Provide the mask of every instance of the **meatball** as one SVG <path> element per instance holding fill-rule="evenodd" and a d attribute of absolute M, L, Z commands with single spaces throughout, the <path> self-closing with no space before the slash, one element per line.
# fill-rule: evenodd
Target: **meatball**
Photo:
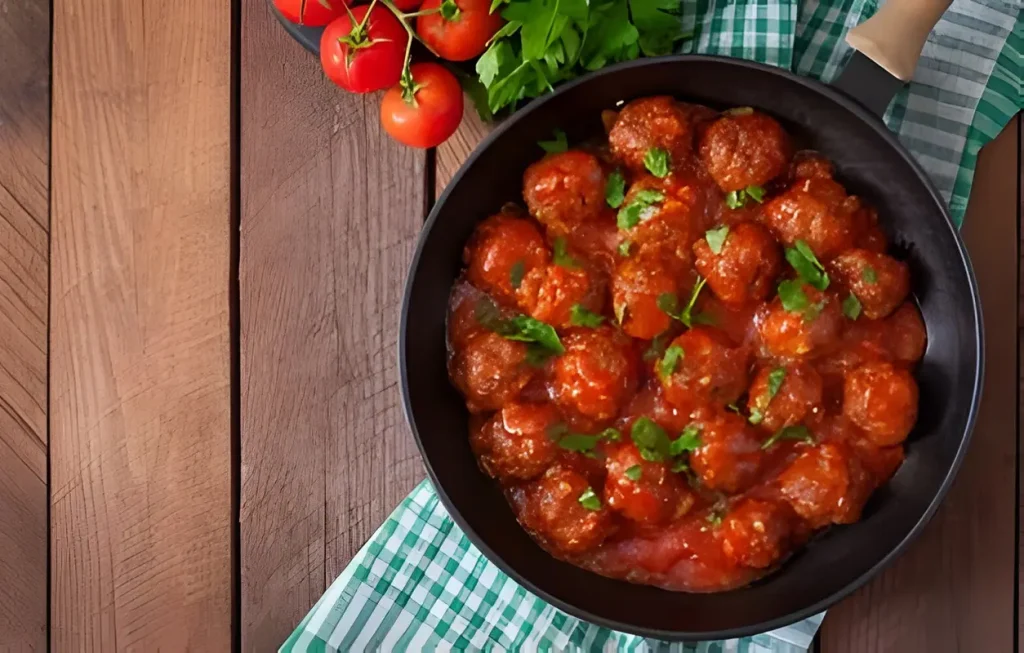
<path fill-rule="evenodd" d="M 913 364 L 919 361 L 923 357 L 926 345 L 926 330 L 919 311 L 913 303 L 905 302 L 886 318 L 883 323 L 885 330 L 885 341 L 894 360 L 903 363 Z"/>
<path fill-rule="evenodd" d="M 747 406 L 752 420 L 758 423 L 767 430 L 774 432 L 786 426 L 798 424 L 811 414 L 815 414 L 821 409 L 823 392 L 823 382 L 821 376 L 809 365 L 796 363 L 780 367 L 765 367 L 760 369 L 749 389 Z"/>
<path fill-rule="evenodd" d="M 502 214 L 491 217 L 481 223 L 476 229 L 464 252 L 468 280 L 478 288 L 492 294 L 497 298 L 512 301 L 515 296 L 515 287 L 523 276 L 530 271 L 547 263 L 550 256 L 543 237 L 532 221 Z"/>
<path fill-rule="evenodd" d="M 597 219 L 605 207 L 605 174 L 598 159 L 592 154 L 576 150 L 571 150 L 550 155 L 531 165 L 525 172 L 523 196 L 531 213 L 554 235 L 564 235 L 578 224 Z"/>
<path fill-rule="evenodd" d="M 918 387 L 911 373 L 886 362 L 876 362 L 863 365 L 847 374 L 844 384 L 843 397 L 843 414 L 861 428 L 877 446 L 888 446 L 901 443 L 908 435 L 916 420 L 918 407 Z"/>
<path fill-rule="evenodd" d="M 473 413 L 498 410 L 507 402 L 517 397 L 536 372 L 526 361 L 528 347 L 522 342 L 511 341 L 490 331 L 478 333 L 470 337 L 461 351 L 456 351 L 452 359 L 452 379 L 466 399 L 468 409 Z"/>
<path fill-rule="evenodd" d="M 786 310 L 778 297 L 760 310 L 755 318 L 755 322 L 763 348 L 769 356 L 788 359 L 812 358 L 828 351 L 837 344 L 843 319 L 839 302 L 809 285 L 804 284 L 800 288 L 807 299 L 806 306 L 796 310 Z"/>
<path fill-rule="evenodd" d="M 519 306 L 525 312 L 534 318 L 559 328 L 568 328 L 572 323 L 572 308 L 576 305 L 595 313 L 600 313 L 602 306 L 602 290 L 591 273 L 580 267 L 572 268 L 551 264 L 541 267 L 535 268 L 524 277 L 516 293 Z"/>
<path fill-rule="evenodd" d="M 834 169 L 831 163 L 817 152 L 806 150 L 794 154 L 790 168 L 790 177 L 794 180 L 820 179 L 831 180 L 834 175 Z"/>
<path fill-rule="evenodd" d="M 744 222 L 729 228 L 718 253 L 714 252 L 705 238 L 697 240 L 693 247 L 696 269 L 704 277 L 714 294 L 724 302 L 735 305 L 754 300 L 763 300 L 773 289 L 773 281 L 780 271 L 782 258 L 777 244 L 769 232 L 756 223 Z"/>
<path fill-rule="evenodd" d="M 671 164 L 675 165 L 689 157 L 693 148 L 693 135 L 687 110 L 670 96 L 657 96 L 635 100 L 622 107 L 609 134 L 609 142 L 613 155 L 634 172 L 644 171 L 644 160 L 648 151 L 657 147 L 668 152 Z"/>
<path fill-rule="evenodd" d="M 840 185 L 831 180 L 812 178 L 798 183 L 780 195 L 765 203 L 760 214 L 760 219 L 785 245 L 792 245 L 798 240 L 804 240 L 821 260 L 829 260 L 840 252 L 853 247 L 856 227 L 852 214 L 859 206 L 859 201 L 848 197 Z"/>
<path fill-rule="evenodd" d="M 855 247 L 880 254 L 884 254 L 887 248 L 887 242 L 885 234 L 878 223 L 877 213 L 872 207 L 862 206 L 853 215 L 856 233 Z"/>
<path fill-rule="evenodd" d="M 807 450 L 793 461 L 777 478 L 779 490 L 797 514 L 809 523 L 813 529 L 832 523 L 841 524 L 854 522 L 859 519 L 863 506 L 874 487 L 873 479 L 855 456 L 840 443 L 826 443 Z"/>
<path fill-rule="evenodd" d="M 758 111 L 737 109 L 726 113 L 708 127 L 700 139 L 699 152 L 701 160 L 711 176 L 721 189 L 726 192 L 742 190 L 749 186 L 761 186 L 784 172 L 788 163 L 791 149 L 786 133 L 776 120 Z"/>
<path fill-rule="evenodd" d="M 564 554 L 578 554 L 596 547 L 615 530 L 614 517 L 582 474 L 562 465 L 554 465 L 540 478 L 525 485 L 514 487 L 509 493 L 519 521 L 549 546 Z"/>
<path fill-rule="evenodd" d="M 691 258 L 692 226 L 694 211 L 698 201 L 696 194 L 692 187 L 663 182 L 655 177 L 647 175 L 639 178 L 630 188 L 625 197 L 623 206 L 629 207 L 637 198 L 655 191 L 662 198 L 652 203 L 640 212 L 636 224 L 624 229 L 625 237 L 637 247 L 648 249 L 657 248 L 665 255 L 671 257 L 678 267 L 688 264 Z"/>
<path fill-rule="evenodd" d="M 680 476 L 670 471 L 666 463 L 645 461 L 641 456 L 636 446 L 630 442 L 622 442 L 609 449 L 606 462 L 607 476 L 605 486 L 605 495 L 608 505 L 617 512 L 639 524 L 651 526 L 664 524 L 685 514 L 694 504 L 694 496 Z"/>
<path fill-rule="evenodd" d="M 860 302 L 864 315 L 871 319 L 880 319 L 891 313 L 902 303 L 909 293 L 910 274 L 907 265 L 884 254 L 876 253 L 861 249 L 851 249 L 840 254 L 829 264 L 829 269 L 834 278 L 848 288 Z"/>
<path fill-rule="evenodd" d="M 740 500 L 726 515 L 721 526 L 721 534 L 723 553 L 737 565 L 759 569 L 768 567 L 780 559 L 785 551 L 792 532 L 792 513 L 787 506 L 751 498 Z"/>
<path fill-rule="evenodd" d="M 658 298 L 663 295 L 676 295 L 679 289 L 677 278 L 671 267 L 657 251 L 643 250 L 621 261 L 611 277 L 613 311 L 625 333 L 636 338 L 651 339 L 668 329 L 672 319 L 658 305 Z"/>
<path fill-rule="evenodd" d="M 701 444 L 690 456 L 690 465 L 706 488 L 734 494 L 747 489 L 755 480 L 764 455 L 761 449 L 762 442 L 743 417 L 731 412 L 723 412 L 704 423 L 700 435 Z"/>
<path fill-rule="evenodd" d="M 668 401 L 681 408 L 688 409 L 698 404 L 711 402 L 723 406 L 737 400 L 746 388 L 749 353 L 745 347 L 734 348 L 720 340 L 718 331 L 704 327 L 694 327 L 679 336 L 667 347 L 665 357 L 657 365 L 659 377 Z M 665 363 L 675 357 L 674 367 L 670 371 Z"/>
<path fill-rule="evenodd" d="M 550 405 L 514 403 L 507 403 L 500 412 L 471 432 L 470 444 L 481 466 L 492 478 L 528 480 L 542 474 L 553 461 L 558 453 L 558 448 L 546 431 L 560 420 L 557 411 Z"/>
<path fill-rule="evenodd" d="M 610 327 L 574 331 L 561 339 L 566 352 L 555 360 L 551 391 L 554 401 L 582 428 L 589 425 L 596 426 L 608 422 L 616 416 L 635 388 L 638 374 L 637 365 L 630 340 Z"/>

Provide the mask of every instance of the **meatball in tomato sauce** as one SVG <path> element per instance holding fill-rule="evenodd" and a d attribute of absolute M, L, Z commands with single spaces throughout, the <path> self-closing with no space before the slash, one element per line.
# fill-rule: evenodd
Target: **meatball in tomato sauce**
<path fill-rule="evenodd" d="M 738 565 L 760 569 L 769 567 L 782 557 L 792 533 L 793 513 L 786 505 L 748 498 L 740 501 L 727 513 L 722 522 L 721 529 L 722 547 L 726 555 Z"/>
<path fill-rule="evenodd" d="M 860 302 L 864 315 L 871 319 L 880 319 L 890 314 L 902 303 L 909 293 L 909 270 L 906 264 L 883 254 L 860 249 L 853 249 L 843 252 L 831 261 L 830 270 L 834 278 L 848 288 Z"/>
<path fill-rule="evenodd" d="M 558 412 L 550 404 L 529 404 L 515 402 L 507 404 L 489 420 L 483 423 L 471 433 L 470 444 L 482 468 L 493 478 L 528 480 L 542 474 L 554 460 L 558 452 L 558 447 L 549 435 L 550 429 L 559 422 Z"/>
<path fill-rule="evenodd" d="M 596 547 L 615 530 L 616 525 L 612 514 L 600 497 L 599 490 L 591 487 L 586 477 L 577 471 L 563 465 L 555 464 L 543 476 L 525 485 L 514 487 L 510 494 L 518 519 L 523 524 L 551 547 L 564 554 L 578 554 Z"/>
<path fill-rule="evenodd" d="M 778 196 L 765 202 L 760 214 L 761 221 L 788 247 L 803 239 L 821 260 L 829 260 L 841 252 L 854 246 L 856 234 L 856 223 L 852 215 L 860 203 L 850 201 L 841 186 L 830 180 L 813 178 L 799 182 Z"/>
<path fill-rule="evenodd" d="M 531 271 L 546 264 L 550 257 L 544 238 L 533 222 L 509 215 L 501 214 L 490 217 L 479 225 L 464 252 L 464 261 L 466 265 L 466 277 L 477 288 L 505 301 L 514 301 L 518 281 Z"/>
<path fill-rule="evenodd" d="M 552 264 L 535 268 L 525 275 L 516 292 L 518 304 L 524 312 L 536 319 L 559 328 L 567 328 L 572 325 L 574 308 L 587 310 L 595 314 L 600 314 L 603 301 L 603 292 L 594 274 L 581 266 L 566 267 L 562 265 Z"/>
<path fill-rule="evenodd" d="M 551 385 L 552 398 L 570 420 L 581 426 L 600 426 L 612 420 L 629 399 L 637 384 L 637 364 L 634 350 L 629 339 L 609 326 L 596 329 L 581 329 L 574 331 L 563 338 L 564 353 L 555 360 Z"/>
<path fill-rule="evenodd" d="M 699 150 L 700 158 L 708 172 L 721 189 L 726 192 L 743 190 L 751 186 L 762 186 L 785 171 L 790 157 L 789 138 L 779 123 L 769 116 L 749 108 L 729 110 L 707 128 L 700 139 Z"/>
<path fill-rule="evenodd" d="M 769 357 L 785 359 L 810 359 L 829 351 L 838 344 L 841 331 L 843 317 L 839 303 L 833 296 L 822 293 L 808 284 L 799 285 L 799 295 L 789 297 L 789 308 L 778 297 L 761 309 L 755 320 L 763 350 Z"/>
<path fill-rule="evenodd" d="M 818 372 L 810 365 L 799 363 L 780 366 L 768 366 L 761 368 L 755 376 L 748 393 L 747 407 L 751 422 L 758 424 L 773 433 L 786 426 L 798 424 L 821 410 L 823 397 L 823 381 Z"/>
<path fill-rule="evenodd" d="M 779 474 L 777 481 L 780 492 L 797 514 L 805 520 L 815 529 L 831 523 L 841 524 L 856 522 L 860 517 L 861 511 L 870 493 L 874 489 L 872 478 L 859 460 L 845 447 L 839 444 L 827 443 L 807 449 Z"/>
<path fill-rule="evenodd" d="M 477 413 L 501 409 L 504 404 L 516 398 L 533 377 L 536 370 L 527 363 L 527 344 L 507 339 L 493 332 L 484 331 L 471 336 L 452 359 L 450 368 L 452 379 L 465 398 L 470 412 Z"/>
<path fill-rule="evenodd" d="M 782 259 L 779 245 L 767 230 L 755 223 L 744 222 L 731 227 L 720 227 L 694 243 L 695 265 L 697 270 L 707 281 L 708 285 L 717 297 L 728 304 L 739 305 L 752 301 L 764 300 L 774 289 L 774 281 L 781 269 Z M 709 236 L 714 243 L 714 248 L 708 241 Z"/>
<path fill-rule="evenodd" d="M 673 340 L 657 365 L 660 380 L 668 401 L 683 409 L 706 403 L 724 406 L 737 400 L 746 389 L 749 352 L 745 347 L 732 347 L 718 332 L 707 327 L 693 327 Z"/>
<path fill-rule="evenodd" d="M 700 433 L 700 446 L 690 454 L 689 463 L 702 485 L 712 490 L 734 493 L 747 489 L 755 482 L 763 459 L 762 440 L 742 416 L 732 412 L 720 412 L 711 419 L 704 421 Z"/>
<path fill-rule="evenodd" d="M 613 311 L 624 332 L 632 337 L 649 340 L 666 331 L 671 326 L 671 318 L 658 304 L 658 299 L 664 295 L 676 295 L 679 289 L 678 274 L 661 253 L 651 250 L 641 250 L 635 254 L 622 260 L 613 273 L 611 282 Z"/>
<path fill-rule="evenodd" d="M 693 505 L 694 497 L 687 484 L 679 474 L 671 471 L 668 463 L 648 461 L 643 458 L 635 445 L 630 442 L 623 442 L 613 446 L 607 453 L 605 494 L 609 506 L 623 516 L 639 524 L 650 526 L 664 524 L 685 514 Z"/>
<path fill-rule="evenodd" d="M 877 446 L 885 446 L 899 444 L 907 437 L 917 418 L 918 400 L 918 387 L 912 375 L 906 370 L 898 368 L 887 362 L 878 362 L 861 366 L 847 374 L 844 384 L 843 399 L 843 414 L 860 427 Z"/>
<path fill-rule="evenodd" d="M 554 235 L 564 235 L 580 224 L 598 219 L 605 207 L 605 173 L 597 157 L 590 153 L 577 150 L 563 152 L 550 155 L 531 165 L 525 172 L 523 195 L 530 213 Z"/>
<path fill-rule="evenodd" d="M 693 134 L 688 111 L 674 99 L 665 95 L 635 100 L 626 104 L 620 111 L 608 137 L 611 150 L 615 157 L 636 173 L 645 170 L 644 162 L 648 152 L 655 147 L 667 152 L 671 166 L 683 162 L 693 154 Z"/>

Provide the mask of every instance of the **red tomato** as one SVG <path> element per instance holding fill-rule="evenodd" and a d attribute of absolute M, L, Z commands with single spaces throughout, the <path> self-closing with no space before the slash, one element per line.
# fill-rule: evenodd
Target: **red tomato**
<path fill-rule="evenodd" d="M 275 0 L 274 4 L 280 13 L 291 22 L 302 25 L 315 27 L 324 26 L 343 13 L 345 3 L 341 0 Z"/>
<path fill-rule="evenodd" d="M 420 7 L 422 0 L 393 0 L 392 4 L 402 12 L 411 12 L 416 10 Z"/>
<path fill-rule="evenodd" d="M 391 88 L 385 95 L 381 104 L 381 123 L 388 134 L 401 143 L 414 147 L 425 148 L 435 147 L 451 136 L 459 125 L 463 114 L 463 94 L 459 83 L 455 76 L 438 63 L 420 63 L 411 66 L 411 84 L 408 79 Z"/>
<path fill-rule="evenodd" d="M 464 61 L 479 56 L 485 49 L 489 40 L 505 23 L 498 13 L 490 13 L 490 0 L 425 0 L 420 11 L 437 10 L 433 13 L 419 16 L 417 20 L 417 31 L 425 43 L 442 58 L 453 61 Z"/>
<path fill-rule="evenodd" d="M 363 93 L 390 87 L 399 81 L 405 63 L 405 51 L 409 36 L 396 17 L 385 6 L 375 5 L 367 20 L 368 5 L 352 8 L 350 17 L 347 13 L 329 24 L 324 31 L 321 40 L 321 61 L 325 74 L 335 83 L 349 91 Z"/>

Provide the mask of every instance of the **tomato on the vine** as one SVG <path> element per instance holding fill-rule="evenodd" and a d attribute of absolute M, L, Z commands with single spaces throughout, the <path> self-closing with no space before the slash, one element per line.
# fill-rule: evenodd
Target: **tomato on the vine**
<path fill-rule="evenodd" d="M 324 26 L 343 13 L 345 6 L 344 0 L 274 0 L 275 6 L 282 15 L 291 22 L 301 25 L 315 27 Z"/>
<path fill-rule="evenodd" d="M 435 147 L 449 138 L 457 128 L 462 118 L 464 101 L 460 84 L 453 74 L 437 63 L 419 63 L 412 66 L 403 73 L 401 83 L 388 90 L 381 103 L 381 123 L 387 133 L 400 142 L 413 147 L 424 148 Z"/>
<path fill-rule="evenodd" d="M 405 63 L 407 41 L 411 38 L 397 18 L 384 6 L 374 4 L 371 12 L 369 6 L 359 6 L 330 23 L 323 32 L 320 51 L 323 69 L 327 77 L 346 90 L 363 93 L 390 87 L 399 81 Z"/>
<path fill-rule="evenodd" d="M 437 10 L 432 13 L 420 15 L 417 19 L 417 32 L 426 44 L 442 58 L 453 61 L 464 61 L 479 56 L 486 49 L 488 41 L 505 23 L 499 14 L 490 12 L 491 0 L 424 0 L 420 11 Z"/>
<path fill-rule="evenodd" d="M 414 12 L 420 7 L 422 0 L 392 0 L 392 4 L 398 9 L 403 12 Z"/>

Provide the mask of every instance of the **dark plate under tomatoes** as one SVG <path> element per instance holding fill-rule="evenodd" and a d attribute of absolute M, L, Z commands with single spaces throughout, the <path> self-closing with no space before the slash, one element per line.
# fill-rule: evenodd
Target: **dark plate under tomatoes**
<path fill-rule="evenodd" d="M 832 164 L 816 151 L 798 151 L 790 135 L 774 118 L 751 107 L 736 107 L 723 112 L 660 95 L 635 100 L 603 116 L 607 138 L 572 148 L 560 137 L 523 173 L 522 200 L 481 221 L 465 248 L 463 273 L 451 293 L 448 321 L 449 372 L 471 415 L 469 441 L 482 471 L 498 481 L 519 523 L 552 555 L 603 575 L 681 591 L 712 592 L 743 586 L 774 568 L 826 526 L 856 522 L 869 496 L 893 475 L 904 459 L 903 443 L 917 420 L 918 388 L 913 371 L 925 352 L 925 326 L 910 294 L 910 270 L 891 250 L 875 210 L 836 179 Z"/>

